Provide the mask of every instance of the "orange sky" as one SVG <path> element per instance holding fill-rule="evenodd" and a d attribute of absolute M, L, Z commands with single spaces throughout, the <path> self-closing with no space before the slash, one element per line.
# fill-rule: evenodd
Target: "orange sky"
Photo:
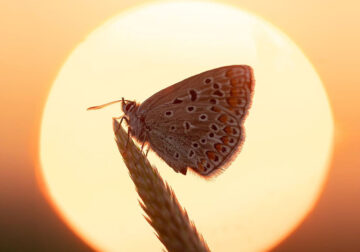
<path fill-rule="evenodd" d="M 44 199 L 36 184 L 35 168 L 38 164 L 38 143 L 41 114 L 49 90 L 59 69 L 71 51 L 87 34 L 123 9 L 144 1 L 125 1 L 105 0 L 101 3 L 94 1 L 9 1 L 5 0 L 0 2 L 0 103 L 1 107 L 0 146 L 0 247 L 40 250 L 46 248 L 83 251 L 89 250 L 56 216 Z M 360 3 L 356 1 L 289 1 L 281 0 L 267 1 L 266 0 L 232 1 L 241 8 L 262 17 L 281 29 L 300 47 L 315 67 L 323 82 L 328 93 L 334 114 L 335 122 L 335 149 L 328 179 L 324 191 L 315 208 L 300 227 L 286 240 L 275 249 L 275 251 L 289 251 L 360 250 L 360 213 L 360 158 L 358 149 L 360 140 L 359 99 L 360 87 L 358 78 L 360 34 L 358 32 Z"/>

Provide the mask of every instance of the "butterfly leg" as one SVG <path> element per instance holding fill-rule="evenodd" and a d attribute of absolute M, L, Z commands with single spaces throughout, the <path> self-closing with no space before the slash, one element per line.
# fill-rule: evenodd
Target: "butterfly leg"
<path fill-rule="evenodd" d="M 117 132 L 120 128 L 123 120 L 125 120 L 128 125 L 129 123 L 128 118 L 125 117 L 125 116 L 122 116 L 118 117 L 113 117 L 113 119 L 120 119 L 119 126 L 117 130 L 116 129 L 116 134 Z M 128 136 L 126 146 L 127 147 L 129 140 L 130 136 L 130 132 L 128 127 L 128 134 L 127 134 Z"/>
<path fill-rule="evenodd" d="M 113 120 L 119 120 L 120 119 L 119 125 L 118 128 L 117 128 L 115 133 L 117 133 L 121 126 L 122 121 L 125 119 L 125 120 L 127 119 L 123 116 L 118 116 L 120 117 L 112 117 Z"/>
<path fill-rule="evenodd" d="M 147 136 L 145 136 L 145 138 L 143 142 L 141 148 L 142 153 L 144 148 L 146 141 L 147 143 Z M 146 158 L 148 153 L 150 148 L 149 144 L 146 152 L 145 154 L 144 152 L 145 156 Z"/>
<path fill-rule="evenodd" d="M 141 149 L 142 153 L 144 148 L 145 142 L 145 141 L 142 143 Z"/>
<path fill-rule="evenodd" d="M 119 125 L 120 124 L 121 126 L 122 121 L 125 120 L 128 124 L 128 119 L 124 116 L 121 116 L 117 117 L 113 117 L 113 119 L 120 119 Z"/>
<path fill-rule="evenodd" d="M 147 150 L 145 151 L 147 152 L 144 152 L 145 157 L 147 157 L 150 147 L 148 146 Z M 142 153 L 145 145 L 145 143 L 146 142 L 145 140 L 142 144 L 141 149 Z"/>

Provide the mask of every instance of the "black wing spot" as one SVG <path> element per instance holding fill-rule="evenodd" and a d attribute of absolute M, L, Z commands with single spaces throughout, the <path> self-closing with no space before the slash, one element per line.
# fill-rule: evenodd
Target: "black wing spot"
<path fill-rule="evenodd" d="M 209 84 L 211 82 L 211 78 L 207 78 L 203 81 L 207 84 Z"/>
<path fill-rule="evenodd" d="M 165 114 L 166 117 L 171 117 L 173 115 L 173 111 L 166 111 Z"/>
<path fill-rule="evenodd" d="M 194 157 L 194 153 L 195 154 L 193 150 L 190 150 L 189 155 L 190 159 L 193 155 Z"/>
<path fill-rule="evenodd" d="M 238 116 L 243 115 L 243 112 L 240 110 L 235 110 L 235 114 Z"/>
<path fill-rule="evenodd" d="M 208 101 L 212 104 L 216 104 L 217 102 L 217 100 L 215 99 L 211 99 Z"/>
<path fill-rule="evenodd" d="M 210 126 L 212 130 L 217 131 L 218 131 L 218 128 L 216 124 L 211 124 L 211 126 Z"/>
<path fill-rule="evenodd" d="M 221 97 L 223 96 L 223 93 L 220 91 L 218 90 L 214 92 L 213 95 Z"/>
<path fill-rule="evenodd" d="M 189 113 L 194 111 L 195 109 L 195 107 L 193 106 L 189 106 L 188 105 L 187 110 Z"/>
<path fill-rule="evenodd" d="M 185 121 L 184 124 L 185 129 L 188 130 L 190 129 L 190 123 L 187 121 Z"/>
<path fill-rule="evenodd" d="M 173 104 L 178 104 L 184 102 L 180 99 L 176 98 L 173 102 Z"/>
<path fill-rule="evenodd" d="M 199 120 L 203 121 L 207 120 L 207 115 L 206 114 L 202 114 L 199 116 Z"/>
<path fill-rule="evenodd" d="M 219 89 L 219 87 L 220 87 L 218 83 L 214 83 L 213 86 L 214 89 Z"/>
<path fill-rule="evenodd" d="M 194 90 L 193 89 L 189 90 L 189 92 L 191 101 L 196 101 L 197 97 L 197 92 Z"/>
<path fill-rule="evenodd" d="M 232 128 L 232 131 L 233 135 L 237 135 L 238 134 L 238 130 L 236 128 Z"/>

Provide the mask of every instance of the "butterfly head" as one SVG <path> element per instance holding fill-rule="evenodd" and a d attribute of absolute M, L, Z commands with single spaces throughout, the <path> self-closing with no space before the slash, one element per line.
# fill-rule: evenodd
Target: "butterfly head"
<path fill-rule="evenodd" d="M 129 116 L 129 115 L 133 114 L 136 110 L 137 105 L 135 101 L 124 100 L 126 99 L 122 98 L 122 99 L 122 109 L 125 115 Z"/>
<path fill-rule="evenodd" d="M 135 139 L 142 143 L 147 140 L 146 139 L 145 125 L 142 117 L 137 114 L 140 105 L 138 104 L 134 101 L 126 100 L 122 97 L 122 104 L 121 104 L 124 115 L 122 118 L 124 118 L 129 127 L 129 132 L 131 136 L 135 137 Z"/>

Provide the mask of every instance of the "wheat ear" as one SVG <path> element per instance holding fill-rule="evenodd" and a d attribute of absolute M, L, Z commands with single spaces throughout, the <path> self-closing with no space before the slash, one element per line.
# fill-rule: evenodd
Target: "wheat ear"
<path fill-rule="evenodd" d="M 130 176 L 134 183 L 137 191 L 141 199 L 139 202 L 146 214 L 145 218 L 156 231 L 157 236 L 169 252 L 206 252 L 210 251 L 206 243 L 202 237 L 197 231 L 195 225 L 190 221 L 186 212 L 179 203 L 172 189 L 161 177 L 156 168 L 151 165 L 145 156 L 135 144 L 125 131 L 120 125 L 118 121 L 113 119 L 113 127 L 115 134 L 115 138 L 118 148 L 129 171 Z"/>

